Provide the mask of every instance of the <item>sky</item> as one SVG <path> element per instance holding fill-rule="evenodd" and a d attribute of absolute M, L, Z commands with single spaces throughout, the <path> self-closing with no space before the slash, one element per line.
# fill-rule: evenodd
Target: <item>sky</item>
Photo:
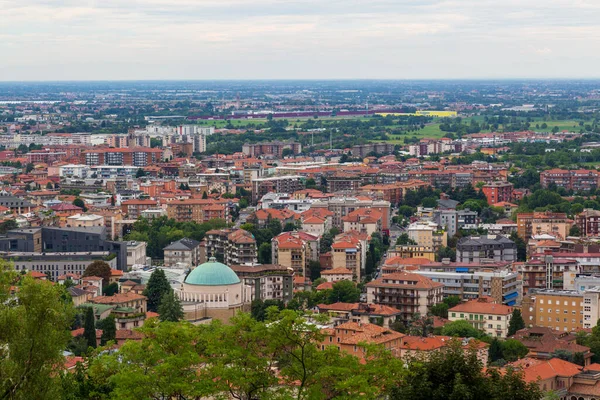
<path fill-rule="evenodd" d="M 492 79 L 513 78 L 600 78 L 600 0 L 188 0 L 0 0 L 0 80 L 110 80 L 185 79 Z"/>

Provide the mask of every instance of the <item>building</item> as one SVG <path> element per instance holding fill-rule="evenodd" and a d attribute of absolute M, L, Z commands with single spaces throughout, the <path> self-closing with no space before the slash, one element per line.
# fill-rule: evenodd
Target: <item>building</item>
<path fill-rule="evenodd" d="M 147 244 L 146 242 L 128 241 L 127 244 L 127 267 L 130 268 L 136 265 L 146 265 L 146 252 Z"/>
<path fill-rule="evenodd" d="M 226 221 L 230 221 L 229 207 L 225 204 L 219 204 L 212 200 L 200 199 L 188 199 L 184 200 L 176 200 L 167 204 L 167 216 L 172 219 L 174 219 L 178 222 L 182 222 L 193 221 L 199 223 L 209 222 L 212 219 L 221 219 Z"/>
<path fill-rule="evenodd" d="M 91 228 L 94 227 L 101 227 L 105 226 L 105 221 L 104 217 L 100 215 L 90 214 L 76 214 L 71 216 L 67 217 L 67 227 Z"/>
<path fill-rule="evenodd" d="M 251 183 L 252 185 L 252 201 L 254 205 L 266 194 L 270 192 L 291 194 L 303 188 L 300 178 L 302 177 L 298 176 L 289 175 L 287 176 L 282 176 L 259 178 L 253 179 Z"/>
<path fill-rule="evenodd" d="M 443 301 L 443 284 L 435 282 L 428 278 L 420 275 L 403 272 L 398 272 L 383 276 L 366 284 L 367 294 L 367 302 L 394 307 L 402 312 L 401 319 L 406 323 L 416 313 L 423 315 L 427 314 L 432 306 Z"/>
<path fill-rule="evenodd" d="M 328 193 L 347 192 L 353 192 L 358 191 L 360 187 L 362 182 L 362 178 L 360 176 L 356 176 L 352 174 L 336 173 L 335 175 L 326 178 L 327 191 Z"/>
<path fill-rule="evenodd" d="M 158 202 L 155 200 L 145 199 L 132 199 L 121 202 L 121 209 L 124 215 L 129 216 L 130 219 L 137 219 L 141 216 L 143 212 L 150 209 L 154 209 L 158 206 Z"/>
<path fill-rule="evenodd" d="M 356 303 L 337 303 L 329 304 L 318 304 L 319 313 L 329 315 L 335 326 L 345 322 L 352 322 L 365 324 L 370 323 L 390 328 L 393 323 L 401 316 L 401 311 L 395 308 L 376 304 Z"/>
<path fill-rule="evenodd" d="M 174 291 L 181 301 L 186 320 L 195 321 L 207 318 L 218 319 L 225 323 L 236 314 L 243 311 L 248 311 L 252 296 L 251 287 L 244 284 L 232 269 L 224 264 L 217 262 L 215 258 L 211 257 L 208 262 L 200 265 L 191 271 L 180 288 Z"/>
<path fill-rule="evenodd" d="M 1 252 L 0 256 L 4 259 L 11 261 L 16 271 L 33 271 L 45 274 L 49 276 L 51 280 L 56 281 L 58 277 L 70 274 L 82 275 L 83 273 L 90 264 L 98 260 L 107 262 L 111 268 L 116 268 L 116 259 L 110 259 L 110 253 L 105 251 L 98 251 L 96 252 L 69 252 L 53 253 L 31 252 Z"/>
<path fill-rule="evenodd" d="M 548 360 L 554 358 L 555 351 L 562 351 L 573 354 L 576 353 L 582 353 L 584 360 L 584 365 L 590 365 L 592 354 L 589 347 L 580 345 L 576 343 L 577 336 L 570 332 L 559 331 L 548 328 L 536 327 L 518 330 L 512 337 L 520 342 L 528 348 L 529 352 L 527 356 L 533 358 L 540 360 Z"/>
<path fill-rule="evenodd" d="M 243 284 L 251 288 L 251 300 L 279 300 L 286 303 L 292 299 L 293 295 L 293 270 L 279 265 L 272 265 L 232 265 L 231 268 L 238 276 L 242 280 Z"/>
<path fill-rule="evenodd" d="M 408 226 L 407 231 L 409 238 L 415 242 L 418 246 L 422 246 L 426 248 L 429 248 L 436 252 L 442 247 L 447 246 L 447 232 L 435 222 L 429 221 L 418 221 Z"/>
<path fill-rule="evenodd" d="M 391 205 L 389 202 L 381 200 L 369 200 L 359 199 L 352 197 L 336 197 L 325 200 L 322 200 L 315 202 L 311 205 L 311 208 L 324 208 L 332 212 L 332 226 L 343 232 L 343 218 L 354 211 L 361 208 L 367 208 L 382 212 L 382 219 L 381 224 L 384 231 L 389 230 L 391 219 Z"/>
<path fill-rule="evenodd" d="M 427 187 L 428 183 L 418 180 L 410 180 L 405 182 L 398 182 L 386 184 L 377 184 L 367 185 L 360 188 L 362 192 L 376 193 L 384 200 L 396 205 L 400 203 L 404 199 L 406 192 L 410 190 L 415 191 L 422 187 Z"/>
<path fill-rule="evenodd" d="M 505 182 L 501 181 L 495 181 L 488 184 L 485 184 L 482 188 L 482 190 L 485 195 L 487 199 L 488 204 L 493 205 L 498 203 L 505 202 L 510 203 L 513 199 L 513 189 L 514 187 L 512 183 Z"/>
<path fill-rule="evenodd" d="M 252 265 L 257 263 L 257 250 L 256 241 L 251 233 L 241 229 L 232 229 L 209 230 L 206 234 L 206 253 L 207 257 L 216 257 L 216 259 L 222 259 L 226 264 L 237 265 L 247 264 Z"/>
<path fill-rule="evenodd" d="M 339 281 L 344 280 L 352 281 L 354 277 L 353 275 L 353 271 L 346 268 L 341 267 L 339 268 L 325 270 L 321 271 L 321 277 L 328 282 L 335 282 Z"/>
<path fill-rule="evenodd" d="M 587 192 L 598 187 L 598 183 L 600 178 L 600 174 L 594 170 L 585 170 L 583 169 L 575 170 L 551 169 L 540 173 L 540 183 L 543 188 L 548 188 L 551 184 L 558 188 L 563 188 L 568 191 L 579 192 Z"/>
<path fill-rule="evenodd" d="M 569 332 L 581 329 L 583 328 L 583 294 L 576 291 L 564 290 L 541 289 L 533 291 L 530 295 L 535 298 L 534 302 L 535 312 L 535 321 L 533 325 L 539 327 L 546 327 L 555 330 Z M 596 324 L 597 318 L 593 322 L 589 321 L 590 324 Z"/>
<path fill-rule="evenodd" d="M 476 300 L 472 300 L 453 307 L 448 310 L 448 318 L 450 321 L 465 320 L 472 324 L 474 328 L 481 330 L 494 337 L 506 338 L 508 334 L 508 328 L 511 317 L 513 311 L 512 307 L 502 304 L 498 304 L 490 302 L 483 298 Z"/>
<path fill-rule="evenodd" d="M 351 150 L 351 154 L 355 157 L 359 157 L 363 158 L 367 156 L 371 153 L 377 153 L 375 154 L 385 155 L 390 154 L 394 152 L 394 144 L 384 143 L 368 143 L 370 144 L 357 145 L 353 146 Z"/>
<path fill-rule="evenodd" d="M 437 252 L 432 249 L 433 248 L 423 246 L 415 245 L 398 245 L 389 249 L 388 250 L 388 258 L 395 257 L 408 259 L 417 258 L 424 258 L 430 261 L 435 261 Z"/>
<path fill-rule="evenodd" d="M 156 148 L 136 147 L 138 148 L 94 148 L 83 151 L 83 155 L 86 165 L 91 166 L 105 165 L 110 166 L 129 166 L 142 167 L 154 165 L 162 161 L 162 154 L 163 150 Z"/>
<path fill-rule="evenodd" d="M 584 209 L 581 213 L 577 214 L 576 219 L 576 226 L 579 228 L 581 236 L 591 236 L 595 237 L 600 236 L 600 211 L 591 209 Z"/>
<path fill-rule="evenodd" d="M 382 231 L 382 221 L 383 217 L 382 213 L 376 210 L 363 208 L 354 211 L 342 218 L 343 224 L 343 232 L 355 231 L 369 235 Z"/>
<path fill-rule="evenodd" d="M 275 141 L 271 142 L 267 142 L 251 144 L 246 143 L 242 147 L 242 152 L 250 157 L 257 157 L 263 155 L 268 155 L 279 159 L 283 158 L 283 151 L 287 149 L 290 150 L 292 155 L 298 154 L 302 152 L 302 147 L 300 143 L 296 142 L 284 142 Z"/>
<path fill-rule="evenodd" d="M 483 296 L 489 296 L 497 303 L 512 306 L 520 302 L 522 287 L 522 282 L 518 273 L 507 270 L 495 272 L 471 271 L 467 268 L 457 266 L 454 272 L 443 272 L 418 270 L 412 272 L 428 278 L 444 285 L 443 291 L 444 297 L 453 296 L 457 296 L 463 301 L 473 300 Z"/>
<path fill-rule="evenodd" d="M 358 322 L 346 322 L 331 328 L 327 328 L 322 331 L 324 339 L 320 348 L 324 350 L 326 346 L 333 346 L 346 353 L 357 357 L 364 360 L 366 350 L 365 345 L 379 345 L 396 356 L 400 355 L 399 348 L 404 334 L 374 324 Z"/>
<path fill-rule="evenodd" d="M 570 229 L 574 223 L 574 221 L 567 218 L 566 213 L 540 212 L 535 212 L 531 213 L 517 213 L 517 234 L 527 242 L 532 236 L 546 233 L 554 236 L 560 239 L 565 239 L 569 234 Z"/>
<path fill-rule="evenodd" d="M 462 238 L 457 242 L 456 251 L 456 258 L 458 262 L 479 263 L 485 260 L 490 260 L 498 262 L 506 261 L 512 262 L 517 260 L 517 247 L 515 243 L 506 237 L 499 235 L 483 235 L 479 236 L 471 236 Z"/>
<path fill-rule="evenodd" d="M 548 360 L 544 360 L 526 357 L 508 365 L 523 373 L 523 380 L 527 383 L 536 383 L 543 392 L 553 391 L 566 400 L 589 400 L 596 399 L 600 396 L 600 391 L 591 391 L 595 396 L 589 397 L 590 389 L 596 388 L 599 377 L 594 378 L 597 373 L 586 376 L 582 372 L 583 367 L 558 358 L 553 358 Z M 590 383 L 587 378 L 593 378 Z"/>
<path fill-rule="evenodd" d="M 181 266 L 185 268 L 193 268 L 200 263 L 200 256 L 201 252 L 200 247 L 200 242 L 189 238 L 184 238 L 177 241 L 173 242 L 163 249 L 164 251 L 164 266 Z"/>
<path fill-rule="evenodd" d="M 549 254 L 545 254 L 538 257 L 533 257 L 528 261 L 517 265 L 518 272 L 521 274 L 523 281 L 523 295 L 527 294 L 536 289 L 575 290 L 575 279 L 578 273 L 582 272 L 579 264 L 576 259 L 564 258 Z"/>

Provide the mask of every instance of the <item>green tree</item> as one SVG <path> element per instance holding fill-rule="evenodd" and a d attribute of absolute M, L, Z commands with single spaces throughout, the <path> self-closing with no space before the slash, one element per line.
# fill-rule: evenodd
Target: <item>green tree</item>
<path fill-rule="evenodd" d="M 136 173 L 136 178 L 140 178 L 146 176 L 146 175 L 145 171 L 141 168 L 139 168 Z"/>
<path fill-rule="evenodd" d="M 159 318 L 161 321 L 178 322 L 184 318 L 184 314 L 182 306 L 180 301 L 173 290 L 168 291 L 170 292 L 165 293 L 161 299 L 160 304 L 158 308 Z"/>
<path fill-rule="evenodd" d="M 79 198 L 79 197 L 75 199 L 72 204 L 78 207 L 80 207 L 85 213 L 87 210 L 87 208 L 84 202 L 81 198 Z"/>
<path fill-rule="evenodd" d="M 202 195 L 202 199 L 208 199 L 208 194 L 205 190 Z"/>
<path fill-rule="evenodd" d="M 37 399 L 55 399 L 60 397 L 60 388 L 55 368 L 64 362 L 63 353 L 71 339 L 70 326 L 74 313 L 72 303 L 66 300 L 65 289 L 60 285 L 52 285 L 51 282 L 35 280 L 29 276 L 18 276 L 7 262 L 0 260 L 0 399 L 29 399 L 33 396 Z M 18 289 L 14 294 L 11 288 L 18 285 Z"/>
<path fill-rule="evenodd" d="M 153 312 L 157 312 L 161 301 L 164 295 L 169 293 L 172 289 L 165 275 L 164 270 L 158 268 L 153 271 L 150 277 L 145 289 L 143 293 L 147 298 L 147 309 Z"/>
<path fill-rule="evenodd" d="M 579 227 L 577 225 L 573 225 L 570 229 L 569 234 L 569 236 L 574 236 L 578 237 L 581 236 L 581 232 Z"/>
<path fill-rule="evenodd" d="M 461 303 L 461 300 L 459 296 L 453 295 L 454 296 L 449 296 L 442 301 L 450 307 L 448 308 L 452 308 Z"/>
<path fill-rule="evenodd" d="M 104 296 L 112 296 L 117 293 L 118 293 L 119 287 L 117 283 L 115 282 L 103 287 L 102 292 Z"/>
<path fill-rule="evenodd" d="M 478 338 L 482 336 L 482 331 L 475 328 L 466 320 L 458 320 L 445 324 L 442 329 L 442 335 L 449 336 L 459 337 L 464 338 L 471 337 Z"/>
<path fill-rule="evenodd" d="M 102 278 L 103 280 L 102 282 L 108 286 L 108 282 L 110 281 L 111 273 L 111 269 L 109 265 L 105 261 L 97 260 L 88 265 L 88 266 L 84 272 L 82 277 L 94 276 Z"/>
<path fill-rule="evenodd" d="M 351 281 L 346 280 L 342 280 L 334 283 L 331 291 L 329 294 L 327 301 L 330 304 L 338 302 L 349 303 L 354 303 L 359 301 L 361 292 L 359 288 Z"/>
<path fill-rule="evenodd" d="M 444 318 L 448 318 L 448 311 L 449 307 L 447 303 L 442 302 L 442 303 L 435 304 L 435 305 L 431 307 L 431 313 L 432 315 Z"/>
<path fill-rule="evenodd" d="M 506 339 L 502 344 L 502 349 L 503 359 L 509 362 L 513 362 L 526 356 L 529 350 L 528 351 L 527 347 L 517 340 L 515 339 Z"/>
<path fill-rule="evenodd" d="M 258 259 L 259 263 L 264 264 L 269 264 L 273 261 L 271 261 L 272 255 L 271 244 L 265 242 L 260 245 L 258 251 Z"/>
<path fill-rule="evenodd" d="M 526 328 L 525 327 L 525 323 L 522 317 L 521 311 L 518 309 L 514 309 L 512 313 L 508 328 L 508 336 L 511 336 L 515 334 L 518 330 Z"/>
<path fill-rule="evenodd" d="M 296 225 L 292 222 L 287 222 L 284 227 L 283 230 L 283 232 L 290 232 L 295 230 L 296 229 Z"/>
<path fill-rule="evenodd" d="M 94 311 L 92 307 L 88 307 L 86 310 L 85 319 L 84 332 L 83 336 L 86 340 L 88 347 L 96 348 L 97 344 L 95 321 Z"/>
<path fill-rule="evenodd" d="M 517 249 L 517 260 L 520 261 L 526 261 L 527 255 L 527 245 L 523 239 L 515 232 L 514 232 L 510 235 L 509 239 L 516 243 Z"/>
<path fill-rule="evenodd" d="M 429 315 L 423 315 L 423 316 L 419 313 L 415 313 L 409 322 L 408 327 L 408 331 L 410 335 L 425 337 L 429 336 L 433 331 L 433 318 Z"/>
<path fill-rule="evenodd" d="M 116 324 L 115 317 L 111 314 L 106 318 L 98 322 L 98 329 L 102 329 L 101 341 L 101 345 L 105 345 L 110 341 L 114 341 L 116 338 Z"/>
<path fill-rule="evenodd" d="M 496 338 L 493 338 L 490 344 L 490 346 L 488 350 L 488 359 L 490 363 L 494 362 L 503 358 L 502 345 L 500 341 Z"/>

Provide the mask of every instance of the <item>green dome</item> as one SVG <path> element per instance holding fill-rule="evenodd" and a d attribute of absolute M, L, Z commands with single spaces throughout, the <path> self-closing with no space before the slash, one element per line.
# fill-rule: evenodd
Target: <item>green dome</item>
<path fill-rule="evenodd" d="M 217 262 L 215 258 L 211 257 L 209 261 L 198 266 L 193 270 L 190 273 L 185 280 L 185 284 L 196 285 L 213 286 L 230 285 L 240 283 L 240 279 L 232 269 L 223 263 Z"/>

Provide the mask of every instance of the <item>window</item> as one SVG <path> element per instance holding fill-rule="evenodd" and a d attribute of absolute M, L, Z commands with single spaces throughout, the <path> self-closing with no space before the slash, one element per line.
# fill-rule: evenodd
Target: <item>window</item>
<path fill-rule="evenodd" d="M 456 313 L 452 313 L 452 317 L 456 317 Z"/>

